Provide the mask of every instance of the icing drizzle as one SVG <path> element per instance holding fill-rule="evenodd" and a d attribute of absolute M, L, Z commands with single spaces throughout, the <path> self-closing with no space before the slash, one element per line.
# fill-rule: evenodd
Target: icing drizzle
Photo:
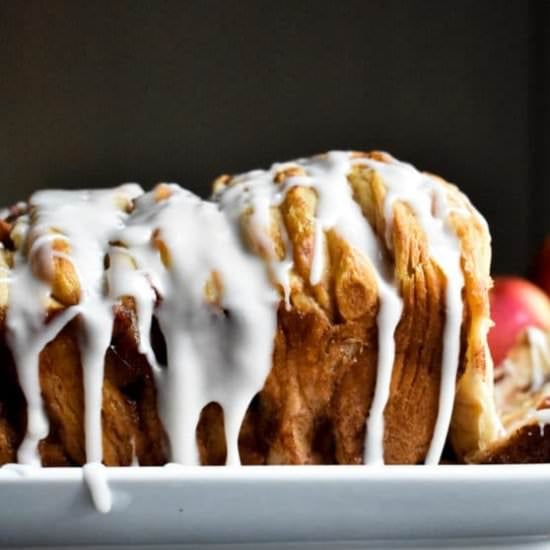
<path fill-rule="evenodd" d="M 550 409 L 545 409 L 537 410 L 532 412 L 531 417 L 535 419 L 538 423 L 541 437 L 543 438 L 546 425 L 550 425 Z"/>
<path fill-rule="evenodd" d="M 7 320 L 8 336 L 22 389 L 28 404 L 27 433 L 18 453 L 20 463 L 35 464 L 40 461 L 36 443 L 48 434 L 48 422 L 43 409 L 39 380 L 39 356 L 44 346 L 56 336 L 65 325 L 77 315 L 81 316 L 83 327 L 81 346 L 85 399 L 85 446 L 87 462 L 102 462 L 101 412 L 104 356 L 110 342 L 113 322 L 112 303 L 103 291 L 104 271 L 104 257 L 112 235 L 122 226 L 127 214 L 121 206 L 120 201 L 127 204 L 141 192 L 140 186 L 129 184 L 111 190 L 70 192 L 66 191 L 43 191 L 34 194 L 31 201 L 32 225 L 27 230 L 27 241 L 31 244 L 26 258 L 24 249 L 17 254 L 10 286 L 10 303 Z M 37 271 L 49 279 L 53 274 L 53 259 L 61 257 L 71 263 L 78 277 L 80 288 L 79 304 L 66 310 L 45 325 L 46 310 L 52 297 L 50 284 L 38 278 Z M 71 253 L 59 253 L 53 244 L 60 241 L 69 243 Z"/>
<path fill-rule="evenodd" d="M 135 183 L 104 191 L 43 191 L 31 197 L 29 215 L 20 216 L 14 230 L 27 245 L 16 253 L 13 270 L 9 277 L 8 339 L 28 408 L 28 429 L 17 456 L 22 464 L 40 464 L 38 442 L 48 435 L 49 426 L 42 405 L 39 377 L 39 353 L 76 316 L 83 327 L 80 344 L 85 397 L 86 480 L 99 480 L 102 460 L 101 408 L 104 358 L 111 339 L 114 306 L 125 295 L 135 299 L 140 350 L 152 366 L 160 398 L 160 415 L 169 437 L 171 462 L 187 465 L 200 463 L 194 434 L 202 408 L 214 400 L 224 409 L 228 465 L 239 465 L 238 436 L 243 417 L 254 395 L 260 391 L 270 370 L 279 298 L 271 279 L 279 284 L 288 308 L 291 290 L 292 252 L 288 237 L 284 232 L 285 255 L 278 259 L 270 233 L 272 208 L 280 205 L 292 187 L 311 187 L 317 195 L 314 250 L 309 279 L 313 286 L 321 281 L 324 270 L 325 231 L 332 229 L 363 255 L 372 267 L 379 293 L 378 330 L 378 367 L 374 395 L 367 421 L 364 459 L 367 464 L 384 463 L 384 411 L 389 398 L 395 354 L 395 332 L 402 315 L 403 304 L 378 238 L 354 198 L 347 176 L 357 164 L 377 171 L 385 187 L 384 209 L 387 247 L 392 248 L 393 207 L 397 201 L 406 202 L 414 212 L 426 236 L 431 256 L 446 277 L 446 318 L 443 343 L 439 412 L 426 464 L 439 462 L 451 418 L 460 348 L 463 283 L 460 244 L 449 222 L 451 213 L 465 215 L 448 204 L 445 188 L 434 178 L 396 160 L 383 162 L 342 152 L 331 152 L 326 155 L 275 165 L 265 171 L 256 170 L 233 178 L 231 185 L 215 193 L 212 201 L 204 201 L 174 184 L 163 185 L 146 194 Z M 56 258 L 70 262 L 78 278 L 80 293 L 77 301 L 46 320 L 46 312 L 54 301 L 52 282 Z M 245 248 L 239 234 L 239 220 L 245 211 L 251 211 L 251 229 L 267 256 L 267 264 Z M 149 337 L 153 315 L 158 321 L 167 345 L 167 365 L 158 365 Z M 102 510 L 109 509 L 104 484 L 94 481 L 94 499 Z M 300 168 L 280 185 L 273 184 L 278 173 L 288 168 Z M 42 267 L 43 276 L 37 276 L 37 265 Z"/>
<path fill-rule="evenodd" d="M 201 410 L 210 402 L 217 401 L 223 407 L 227 446 L 227 465 L 240 464 L 237 442 L 241 423 L 252 398 L 260 391 L 270 370 L 276 321 L 277 294 L 268 282 L 262 261 L 245 251 L 233 225 L 216 204 L 203 201 L 185 190 L 172 186 L 170 199 L 151 206 L 148 195 L 137 200 L 133 217 L 119 237 L 134 260 L 141 283 L 132 278 L 126 279 L 134 286 L 144 285 L 150 279 L 162 298 L 156 314 L 167 345 L 168 368 L 155 367 L 157 385 L 160 395 L 160 413 L 169 436 L 172 461 L 188 465 L 199 464 L 195 440 L 195 431 Z M 171 254 L 168 266 L 162 263 L 158 254 L 151 254 L 150 242 L 156 232 L 170 251 L 186 250 L 186 255 Z M 148 325 L 140 327 L 140 343 L 147 357 L 152 356 Z M 222 287 L 213 303 L 205 303 L 205 285 L 207 281 Z M 154 295 L 150 292 L 145 300 L 138 302 L 138 316 L 150 315 Z M 130 287 L 118 290 L 122 296 L 132 291 Z"/>
<path fill-rule="evenodd" d="M 396 201 L 406 202 L 413 210 L 426 236 L 430 255 L 446 276 L 446 318 L 443 337 L 439 409 L 431 444 L 425 460 L 426 464 L 437 464 L 440 460 L 450 424 L 454 402 L 455 387 L 460 351 L 460 333 L 463 313 L 462 292 L 464 281 L 462 272 L 460 242 L 450 224 L 451 207 L 448 203 L 443 186 L 434 177 L 419 172 L 409 164 L 401 162 L 384 163 L 373 160 L 362 160 L 379 173 L 386 187 L 385 210 L 387 228 L 391 228 L 393 205 Z M 389 247 L 391 242 L 387 239 Z"/>
<path fill-rule="evenodd" d="M 418 172 L 413 166 L 393 159 L 389 162 L 381 162 L 370 158 L 354 157 L 351 153 L 334 151 L 322 156 L 281 164 L 274 164 L 269 171 L 253 171 L 234 179 L 231 186 L 216 198 L 237 217 L 248 208 L 252 208 L 255 218 L 262 221 L 258 229 L 258 237 L 262 240 L 269 227 L 269 209 L 280 204 L 290 189 L 296 186 L 311 187 L 316 191 L 317 198 L 315 244 L 309 282 L 314 285 L 320 281 L 323 270 L 323 248 L 324 232 L 332 228 L 366 257 L 373 268 L 379 292 L 378 333 L 378 357 L 377 376 L 373 400 L 367 421 L 365 448 L 365 462 L 371 464 L 383 464 L 383 415 L 390 393 L 391 378 L 395 356 L 394 334 L 402 314 L 402 302 L 392 276 L 384 262 L 378 239 L 353 197 L 347 177 L 355 164 L 364 165 L 378 172 L 386 189 L 384 206 L 387 246 L 391 248 L 393 208 L 396 201 L 406 202 L 414 211 L 427 239 L 430 253 L 446 277 L 446 316 L 441 374 L 441 386 L 438 416 L 431 445 L 426 460 L 426 464 L 435 464 L 440 460 L 451 419 L 460 349 L 460 333 L 462 317 L 462 289 L 464 284 L 460 261 L 461 255 L 459 240 L 452 230 L 449 219 L 450 214 L 469 215 L 469 209 L 448 205 L 444 187 L 434 177 Z M 272 185 L 278 172 L 298 168 L 306 174 L 287 178 L 282 186 Z"/>

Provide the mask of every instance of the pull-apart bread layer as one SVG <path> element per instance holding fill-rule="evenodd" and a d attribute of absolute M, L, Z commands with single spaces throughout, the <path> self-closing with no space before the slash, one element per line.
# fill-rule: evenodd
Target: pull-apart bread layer
<path fill-rule="evenodd" d="M 487 447 L 478 453 L 472 460 L 484 463 L 503 463 L 550 462 L 550 333 L 531 326 L 519 338 L 517 344 L 502 363 L 495 368 L 495 400 L 497 411 L 502 423 L 501 435 Z"/>

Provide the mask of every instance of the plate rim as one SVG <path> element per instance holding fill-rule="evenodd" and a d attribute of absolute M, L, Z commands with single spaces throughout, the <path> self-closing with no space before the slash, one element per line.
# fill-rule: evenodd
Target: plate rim
<path fill-rule="evenodd" d="M 462 465 L 390 465 L 374 466 L 352 465 L 303 465 L 243 466 L 186 466 L 170 463 L 163 466 L 149 466 L 103 467 L 108 481 L 125 481 L 140 482 L 182 480 L 211 482 L 212 481 L 286 481 L 298 482 L 302 481 L 335 482 L 361 481 L 378 482 L 394 482 L 398 481 L 417 482 L 444 481 L 453 482 L 472 481 L 493 483 L 499 481 L 538 481 L 542 479 L 550 481 L 550 464 Z M 39 467 L 16 464 L 8 464 L 0 467 L 0 483 L 64 481 L 81 481 L 83 476 L 83 467 Z"/>

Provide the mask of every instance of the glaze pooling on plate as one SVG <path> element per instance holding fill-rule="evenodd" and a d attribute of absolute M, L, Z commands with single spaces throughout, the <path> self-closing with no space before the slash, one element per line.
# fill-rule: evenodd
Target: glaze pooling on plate
<path fill-rule="evenodd" d="M 108 483 L 104 464 L 89 462 L 82 467 L 83 478 L 89 490 L 92 501 L 97 511 L 101 513 L 108 513 L 112 507 L 112 495 Z"/>
<path fill-rule="evenodd" d="M 201 409 L 213 400 L 223 407 L 227 449 L 227 464 L 239 465 L 238 435 L 244 415 L 253 397 L 261 390 L 270 371 L 280 297 L 290 307 L 292 252 L 288 236 L 284 234 L 285 256 L 278 260 L 270 233 L 271 209 L 281 204 L 289 191 L 297 186 L 312 188 L 317 196 L 314 248 L 309 280 L 312 286 L 320 282 L 324 271 L 325 231 L 334 230 L 365 258 L 374 273 L 379 295 L 377 380 L 366 429 L 364 461 L 369 464 L 384 464 L 384 411 L 388 401 L 395 358 L 395 333 L 404 307 L 381 241 L 354 198 L 348 177 L 354 168 L 375 170 L 381 178 L 386 191 L 384 206 L 387 247 L 391 249 L 393 210 L 397 201 L 409 204 L 426 236 L 430 254 L 446 278 L 446 319 L 444 331 L 438 415 L 426 463 L 439 463 L 451 419 L 459 359 L 463 280 L 460 245 L 450 223 L 450 214 L 471 215 L 448 203 L 445 187 L 432 177 L 392 158 L 385 162 L 344 152 L 331 152 L 325 155 L 272 166 L 268 171 L 257 170 L 233 178 L 231 185 L 215 193 L 212 201 L 204 201 L 174 184 L 163 184 L 147 194 L 135 183 L 104 191 L 45 191 L 35 194 L 30 200 L 30 215 L 20 217 L 14 230 L 27 244 L 17 254 L 9 288 L 8 335 L 28 409 L 28 430 L 17 457 L 23 464 L 39 464 L 38 442 L 48 434 L 48 424 L 41 400 L 39 378 L 39 353 L 77 315 L 83 327 L 81 348 L 85 402 L 86 480 L 95 480 L 94 499 L 103 510 L 110 506 L 101 479 L 102 444 L 101 413 L 104 358 L 111 339 L 114 306 L 124 297 L 132 297 L 136 307 L 139 349 L 152 366 L 160 398 L 160 414 L 169 439 L 170 461 L 185 465 L 199 464 L 195 432 Z M 71 264 L 80 290 L 73 303 L 46 322 L 47 309 L 56 298 L 51 276 L 60 260 Z M 267 264 L 243 245 L 238 222 L 246 211 L 251 211 L 252 230 L 268 257 Z M 158 365 L 150 340 L 151 323 L 156 316 L 167 344 L 167 365 Z M 280 184 L 274 184 L 281 170 L 294 171 Z"/>

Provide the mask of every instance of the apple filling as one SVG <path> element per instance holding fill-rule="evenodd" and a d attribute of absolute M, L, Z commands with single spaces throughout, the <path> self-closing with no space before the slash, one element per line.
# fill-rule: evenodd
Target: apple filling
<path fill-rule="evenodd" d="M 529 327 L 522 333 L 515 347 L 509 352 L 507 356 L 495 369 L 495 400 L 498 412 L 504 428 L 507 433 L 511 433 L 526 421 L 532 418 L 536 419 L 541 426 L 550 422 L 550 333 L 534 327 Z"/>

